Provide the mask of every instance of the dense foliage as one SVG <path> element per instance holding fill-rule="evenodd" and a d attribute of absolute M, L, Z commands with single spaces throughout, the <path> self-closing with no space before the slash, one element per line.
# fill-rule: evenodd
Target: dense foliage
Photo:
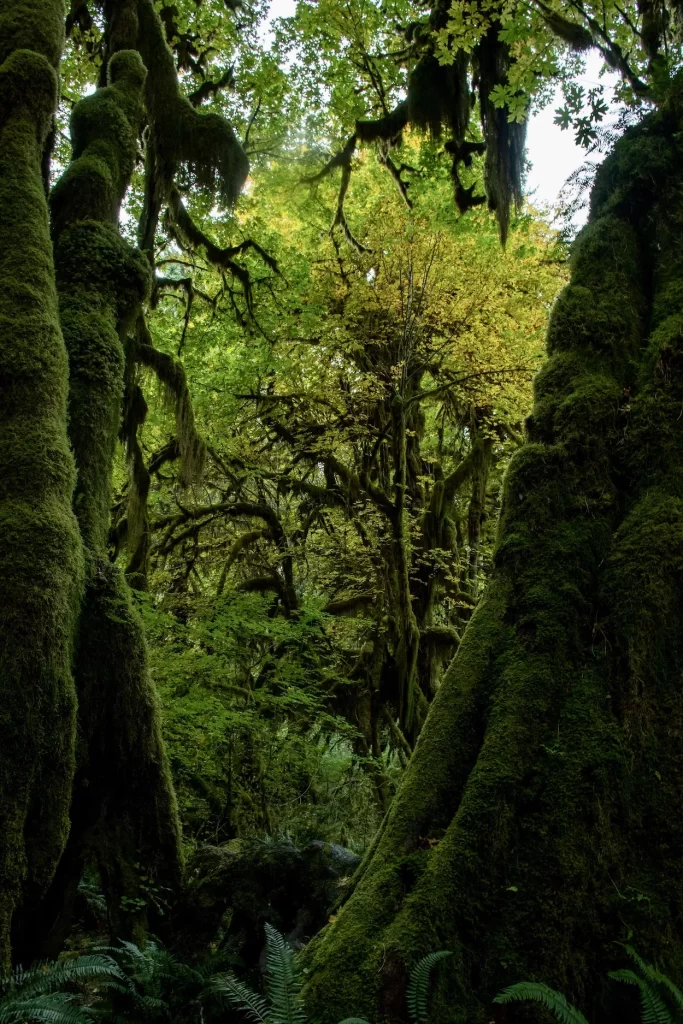
<path fill-rule="evenodd" d="M 272 20 L 264 0 L 0 0 L 0 525 L 0 969 L 0 1020 L 61 1021 L 218 1018 L 225 1002 L 252 1019 L 303 1024 L 305 1020 L 479 1024 L 516 1003 L 533 999 L 562 1019 L 606 1021 L 627 1004 L 604 983 L 605 974 L 638 988 L 645 1021 L 674 1020 L 682 998 L 671 980 L 683 967 L 683 832 L 680 827 L 683 513 L 681 418 L 683 117 L 681 0 L 432 0 L 299 0 L 291 17 Z M 575 180 L 591 193 L 589 221 L 572 247 L 524 197 L 526 123 L 560 85 L 564 96 L 555 120 L 587 148 L 611 151 L 601 168 L 588 164 Z M 605 129 L 606 89 L 578 81 L 590 50 L 613 72 L 621 117 Z M 620 967 L 623 945 L 638 969 Z"/>

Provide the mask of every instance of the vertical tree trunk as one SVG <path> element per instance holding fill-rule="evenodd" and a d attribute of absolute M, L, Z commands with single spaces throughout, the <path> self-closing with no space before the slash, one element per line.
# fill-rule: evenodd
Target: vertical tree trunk
<path fill-rule="evenodd" d="M 398 670 L 399 719 L 402 730 L 409 740 L 415 741 L 426 715 L 427 701 L 418 679 L 419 630 L 413 609 L 410 574 L 411 562 L 411 540 L 408 527 L 408 511 L 406 503 L 408 477 L 407 454 L 407 432 L 405 398 L 397 393 L 392 401 L 392 439 L 394 506 L 391 522 L 393 546 L 392 557 L 395 585 L 397 629 L 396 661 Z"/>
<path fill-rule="evenodd" d="M 86 592 L 80 620 L 75 669 L 79 698 L 79 763 L 75 781 L 68 847 L 53 888 L 38 918 L 25 920 L 19 947 L 25 958 L 44 942 L 52 953 L 49 935 L 61 933 L 72 890 L 86 858 L 95 858 L 100 867 L 114 937 L 139 937 L 149 911 L 160 905 L 180 880 L 179 827 L 175 799 L 161 739 L 157 703 L 148 672 L 144 635 L 121 571 L 108 559 L 107 544 L 111 506 L 113 461 L 119 426 L 124 384 L 124 341 L 150 286 L 150 270 L 146 257 L 123 241 L 118 229 L 119 207 L 133 171 L 146 73 L 137 51 L 119 51 L 109 60 L 109 84 L 77 103 L 72 116 L 73 160 L 51 195 L 61 321 L 70 361 L 69 432 L 79 473 L 74 502 L 86 551 Z"/>
<path fill-rule="evenodd" d="M 327 1021 L 354 1014 L 406 1019 L 405 990 L 410 967 L 429 951 L 449 948 L 455 955 L 442 965 L 431 1020 L 475 1024 L 491 1019 L 490 1000 L 502 985 L 523 978 L 546 980 L 586 1006 L 590 1020 L 604 1019 L 604 970 L 619 955 L 615 940 L 632 939 L 641 952 L 680 974 L 683 957 L 683 840 L 679 801 L 683 782 L 683 422 L 683 149 L 680 111 L 672 105 L 628 132 L 597 174 L 589 223 L 575 243 L 571 282 L 554 309 L 548 335 L 549 360 L 537 378 L 528 442 L 514 457 L 507 473 L 493 577 L 435 700 L 377 845 L 349 902 L 309 950 L 308 1006 L 313 1015 Z"/>
<path fill-rule="evenodd" d="M 481 427 L 478 427 L 473 443 L 472 487 L 468 513 L 468 546 L 469 552 L 466 583 L 467 589 L 473 598 L 478 597 L 481 548 L 481 533 L 484 520 L 487 488 L 492 458 L 493 443 L 491 438 L 481 437 Z"/>
<path fill-rule="evenodd" d="M 64 4 L 59 0 L 0 0 L 0 353 L 0 733 L 0 973 L 6 973 L 10 957 L 10 924 L 17 905 L 37 901 L 49 884 L 68 835 L 68 811 L 73 773 L 76 701 L 70 663 L 83 568 L 78 528 L 71 507 L 75 471 L 66 433 L 68 365 L 59 322 L 47 209 L 41 170 L 43 151 L 57 99 L 57 69 L 63 40 Z"/>
<path fill-rule="evenodd" d="M 85 817 L 73 823 L 75 840 L 83 839 L 94 820 L 97 826 L 89 837 L 99 864 L 115 936 L 131 935 L 180 880 L 179 827 L 175 799 L 161 739 L 157 703 L 149 676 L 144 635 L 120 569 L 108 562 L 106 543 L 110 519 L 113 459 L 120 421 L 124 382 L 124 342 L 149 288 L 150 272 L 146 258 L 122 239 L 118 230 L 118 210 L 135 163 L 138 132 L 143 114 L 144 65 L 137 51 L 118 51 L 109 61 L 109 85 L 79 103 L 73 114 L 74 160 L 52 194 L 61 316 L 71 364 L 70 433 L 79 471 L 76 506 L 87 551 L 87 588 L 75 668 L 82 706 L 81 727 L 89 746 L 75 784 L 88 789 Z"/>

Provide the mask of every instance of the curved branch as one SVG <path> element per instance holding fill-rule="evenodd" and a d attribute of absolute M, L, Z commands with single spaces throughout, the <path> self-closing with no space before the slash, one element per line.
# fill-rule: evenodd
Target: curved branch
<path fill-rule="evenodd" d="M 277 260 L 252 239 L 246 239 L 236 245 L 223 248 L 217 245 L 195 224 L 185 206 L 178 190 L 173 188 L 170 193 L 168 203 L 169 216 L 168 221 L 169 229 L 178 243 L 186 249 L 203 247 L 210 263 L 222 270 L 226 270 L 240 281 L 249 312 L 252 312 L 253 305 L 252 281 L 248 269 L 235 261 L 235 257 L 253 249 L 267 266 L 276 273 L 280 273 Z"/>
<path fill-rule="evenodd" d="M 269 529 L 262 529 L 247 532 L 239 536 L 231 548 L 222 570 L 216 592 L 218 596 L 222 595 L 229 571 L 239 555 L 250 546 L 260 540 L 271 536 Z"/>

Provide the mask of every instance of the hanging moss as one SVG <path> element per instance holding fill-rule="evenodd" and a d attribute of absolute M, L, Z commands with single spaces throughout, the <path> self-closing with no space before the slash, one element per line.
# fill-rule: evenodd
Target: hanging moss
<path fill-rule="evenodd" d="M 181 92 L 172 53 L 166 42 L 161 20 L 151 0 L 138 0 L 139 37 L 138 46 L 149 73 L 146 90 L 146 104 L 151 123 L 150 154 L 151 158 L 148 203 L 148 217 L 156 206 L 155 222 L 161 204 L 167 197 L 177 171 L 181 166 L 188 172 L 196 184 L 219 194 L 226 204 L 232 204 L 241 190 L 249 170 L 248 160 L 230 124 L 218 114 L 198 111 Z"/>
<path fill-rule="evenodd" d="M 520 209 L 522 202 L 522 182 L 525 158 L 526 122 L 509 121 L 508 107 L 496 108 L 490 98 L 491 93 L 496 86 L 506 84 L 510 58 L 509 45 L 499 39 L 500 24 L 495 21 L 478 46 L 476 58 L 479 86 L 479 96 L 482 126 L 486 147 L 484 170 L 486 191 L 489 207 L 495 213 L 499 223 L 501 239 L 504 245 L 507 237 L 511 208 Z"/>
<path fill-rule="evenodd" d="M 441 65 L 433 54 L 428 53 L 419 60 L 410 76 L 408 95 L 408 119 L 418 128 L 429 131 L 434 137 L 440 137 L 443 128 L 449 129 L 458 146 L 463 143 L 469 126 L 471 109 L 468 56 L 463 51 L 458 51 L 451 65 Z"/>
<path fill-rule="evenodd" d="M 640 950 L 677 974 L 683 963 L 683 836 L 678 809 L 683 773 L 680 618 L 683 611 L 683 447 L 680 322 L 683 311 L 683 156 L 669 109 L 624 138 L 601 170 L 591 218 L 574 249 L 571 282 L 553 312 L 549 332 L 549 361 L 537 379 L 528 443 L 514 456 L 506 476 L 493 578 L 435 700 L 379 839 L 346 906 L 308 951 L 310 1012 L 328 1021 L 354 1013 L 374 1019 L 403 1020 L 409 968 L 425 953 L 446 947 L 455 953 L 441 970 L 431 1020 L 480 1024 L 489 1019 L 489 1002 L 500 986 L 524 977 L 545 981 L 565 991 L 594 1020 L 605 1020 L 602 979 L 618 940 L 633 936 Z"/>
<path fill-rule="evenodd" d="M 167 893 L 179 882 L 180 860 L 177 809 L 160 736 L 157 706 L 147 668 L 144 637 L 119 568 L 109 564 L 106 545 L 110 521 L 113 459 L 119 431 L 124 383 L 124 339 L 150 289 L 151 272 L 147 259 L 123 240 L 118 231 L 118 210 L 134 166 L 138 131 L 142 120 L 145 71 L 138 51 L 120 51 L 113 56 L 108 66 L 109 84 L 78 103 L 73 112 L 74 159 L 53 190 L 52 203 L 61 320 L 70 360 L 69 431 L 79 473 L 74 502 L 87 552 L 87 589 L 80 623 L 76 662 L 82 744 L 72 812 L 71 860 L 82 863 L 87 852 L 99 862 L 116 936 L 135 935 L 163 891 Z M 142 891 L 136 865 L 140 865 L 158 893 Z"/>
<path fill-rule="evenodd" d="M 42 151 L 57 98 L 56 66 L 63 41 L 63 4 L 57 0 L 0 0 L 0 399 L 0 579 L 0 895 L 0 972 L 6 973 L 10 957 L 10 925 L 17 906 L 37 901 L 49 884 L 68 834 L 68 807 L 74 764 L 75 693 L 70 667 L 75 621 L 83 573 L 79 531 L 70 507 L 75 471 L 66 433 L 67 358 L 59 325 L 48 219 L 41 174 Z"/>
<path fill-rule="evenodd" d="M 153 347 L 150 336 L 145 343 L 138 344 L 135 351 L 137 361 L 153 370 L 164 389 L 166 405 L 175 412 L 176 435 L 180 456 L 180 482 L 182 486 L 188 486 L 202 475 L 206 452 L 203 440 L 197 432 L 194 417 L 194 413 L 183 366 L 180 362 Z"/>

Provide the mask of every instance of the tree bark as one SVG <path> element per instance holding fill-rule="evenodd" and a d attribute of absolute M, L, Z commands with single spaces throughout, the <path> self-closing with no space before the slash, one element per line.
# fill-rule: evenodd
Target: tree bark
<path fill-rule="evenodd" d="M 553 310 L 548 337 L 549 360 L 537 378 L 528 442 L 515 454 L 506 476 L 493 575 L 435 700 L 385 825 L 351 898 L 308 951 L 307 1003 L 312 1016 L 327 1022 L 351 1015 L 406 1020 L 405 990 L 410 969 L 426 953 L 447 947 L 455 955 L 441 965 L 430 1020 L 477 1024 L 491 1019 L 490 1000 L 503 985 L 520 979 L 541 980 L 561 989 L 595 1021 L 605 1020 L 604 971 L 620 954 L 615 942 L 630 939 L 644 956 L 675 972 L 683 959 L 683 827 L 679 810 L 683 776 L 683 421 L 683 147 L 678 99 L 627 132 L 597 174 L 589 222 L 574 247 L 571 282 Z"/>
<path fill-rule="evenodd" d="M 43 151 L 57 101 L 57 70 L 63 39 L 64 8 L 60 0 L 0 0 L 0 337 L 0 694 L 0 975 L 9 968 L 11 922 L 18 905 L 36 902 L 49 884 L 68 835 L 68 811 L 74 760 L 76 699 L 71 670 L 73 636 L 82 583 L 83 559 L 77 524 L 71 508 L 75 472 L 66 427 L 68 364 L 59 321 L 47 208 L 41 170 Z"/>
<path fill-rule="evenodd" d="M 124 386 L 124 341 L 150 286 L 150 269 L 145 256 L 125 243 L 118 230 L 119 207 L 133 171 L 146 72 L 137 51 L 116 52 L 108 64 L 109 84 L 77 103 L 72 116 L 73 160 L 51 195 L 60 313 L 70 363 L 69 434 L 79 471 L 74 503 L 86 552 L 86 591 L 79 624 L 75 669 L 79 700 L 79 757 L 74 786 L 69 843 L 52 891 L 34 916 L 26 916 L 16 940 L 18 956 L 25 961 L 54 948 L 50 936 L 63 932 L 63 917 L 69 913 L 74 881 L 89 858 L 99 865 L 114 938 L 141 938 L 148 914 L 179 884 L 181 856 L 177 807 L 162 742 L 156 698 L 148 672 L 144 635 L 120 569 L 109 562 L 107 544 L 112 496 L 112 474 Z"/>

